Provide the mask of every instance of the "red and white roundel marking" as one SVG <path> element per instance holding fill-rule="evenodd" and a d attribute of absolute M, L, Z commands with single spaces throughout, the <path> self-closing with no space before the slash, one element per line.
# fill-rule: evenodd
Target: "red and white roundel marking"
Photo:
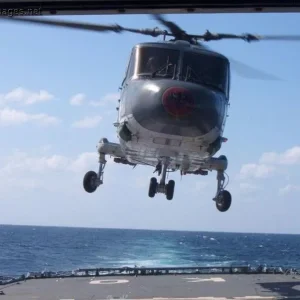
<path fill-rule="evenodd" d="M 163 105 L 167 112 L 172 115 L 176 117 L 183 117 L 188 115 L 194 110 L 195 106 L 195 102 L 192 93 L 188 90 L 184 88 L 180 87 L 171 87 L 166 90 L 163 95 L 162 98 Z"/>

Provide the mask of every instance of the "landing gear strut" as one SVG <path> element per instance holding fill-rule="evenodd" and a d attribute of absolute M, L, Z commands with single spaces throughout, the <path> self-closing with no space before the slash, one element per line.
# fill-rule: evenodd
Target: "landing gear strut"
<path fill-rule="evenodd" d="M 225 188 L 228 183 L 228 181 L 225 186 L 225 175 L 228 175 L 224 172 L 227 168 L 228 162 L 226 156 L 222 155 L 217 158 L 216 157 L 212 157 L 202 163 L 200 168 L 198 170 L 194 171 L 183 172 L 182 175 L 190 174 L 206 176 L 209 171 L 217 171 L 217 191 L 213 201 L 215 201 L 217 209 L 221 212 L 226 212 L 230 208 L 232 201 L 231 195 Z"/>
<path fill-rule="evenodd" d="M 103 178 L 105 166 L 106 165 L 105 154 L 101 153 L 100 152 L 99 159 L 99 168 L 98 173 L 97 173 L 93 171 L 88 171 L 85 175 L 83 181 L 83 186 L 86 192 L 91 193 L 95 192 L 98 187 L 103 184 Z"/>
<path fill-rule="evenodd" d="M 161 173 L 161 178 L 159 184 L 154 176 L 150 180 L 148 195 L 151 199 L 152 198 L 154 197 L 156 193 L 162 193 L 166 195 L 166 199 L 168 200 L 172 200 L 174 195 L 175 184 L 175 180 L 169 180 L 168 184 L 164 183 L 166 182 L 166 177 L 167 171 L 169 164 L 169 159 L 165 159 L 157 165 L 155 171 L 158 171 L 159 176 Z"/>
<path fill-rule="evenodd" d="M 225 178 L 224 173 L 224 169 L 218 170 L 217 171 L 217 191 L 215 196 L 213 199 L 216 203 L 216 205 L 217 209 L 221 212 L 225 212 L 229 209 L 231 205 L 232 199 L 230 192 L 224 189 Z M 221 160 L 223 160 L 222 159 L 227 162 L 227 160 L 225 156 L 222 156 L 218 158 Z"/>

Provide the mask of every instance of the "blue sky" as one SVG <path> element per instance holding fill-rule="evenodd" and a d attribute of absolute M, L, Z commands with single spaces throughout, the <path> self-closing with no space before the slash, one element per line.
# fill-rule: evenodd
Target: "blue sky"
<path fill-rule="evenodd" d="M 213 49 L 251 66 L 281 77 L 283 81 L 267 81 L 246 79 L 232 74 L 231 105 L 225 133 L 228 140 L 219 153 L 228 156 L 230 182 L 228 188 L 234 197 L 231 209 L 225 213 L 218 212 L 212 200 L 216 187 L 216 175 L 213 171 L 208 177 L 186 176 L 180 179 L 179 173 L 171 176 L 176 180 L 175 197 L 170 203 L 162 194 L 151 200 L 147 195 L 148 185 L 153 169 L 144 167 L 133 168 L 111 163 L 107 164 L 104 180 L 105 184 L 93 194 L 86 194 L 82 187 L 82 178 L 87 170 L 98 170 L 96 145 L 101 136 L 117 142 L 114 126 L 118 89 L 123 79 L 131 48 L 137 43 L 152 40 L 148 37 L 131 34 L 101 34 L 1 22 L 1 55 L 0 116 L 1 144 L 0 151 L 0 183 L 1 223 L 70 226 L 195 230 L 291 233 L 300 233 L 299 202 L 300 189 L 298 167 L 300 161 L 299 126 L 300 43 L 290 42 L 264 42 L 248 44 L 241 41 L 221 41 L 208 43 Z M 299 14 L 216 14 L 212 15 L 168 15 L 169 19 L 178 22 L 187 32 L 199 34 L 208 29 L 215 32 L 273 34 L 298 34 Z M 118 23 L 126 27 L 156 27 L 156 22 L 146 15 L 129 16 L 71 16 L 64 19 L 103 23 Z"/>

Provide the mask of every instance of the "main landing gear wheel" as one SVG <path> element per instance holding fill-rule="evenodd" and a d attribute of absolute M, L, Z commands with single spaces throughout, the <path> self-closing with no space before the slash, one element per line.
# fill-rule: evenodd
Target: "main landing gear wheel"
<path fill-rule="evenodd" d="M 86 192 L 91 193 L 95 192 L 98 186 L 97 183 L 97 173 L 93 171 L 90 171 L 86 173 L 83 180 L 83 186 Z"/>
<path fill-rule="evenodd" d="M 221 212 L 225 212 L 230 208 L 232 200 L 231 193 L 226 190 L 222 190 L 218 195 L 216 198 L 216 205 L 217 209 Z"/>
<path fill-rule="evenodd" d="M 91 193 L 95 192 L 98 187 L 103 184 L 103 179 L 104 169 L 106 164 L 105 155 L 104 153 L 100 153 L 99 158 L 99 166 L 98 175 L 96 172 L 92 171 L 87 172 L 84 177 L 83 180 L 83 186 L 85 191 L 89 193 Z"/>
<path fill-rule="evenodd" d="M 223 171 L 226 169 L 223 165 L 223 168 L 218 170 L 217 173 L 217 191 L 216 196 L 212 199 L 216 202 L 216 207 L 220 212 L 224 212 L 228 211 L 231 206 L 232 201 L 232 197 L 230 193 L 226 190 L 225 189 L 228 183 L 225 186 L 225 175 L 224 177 L 225 172 Z M 227 161 L 226 157 L 225 156 L 221 156 L 217 159 L 220 161 Z"/>

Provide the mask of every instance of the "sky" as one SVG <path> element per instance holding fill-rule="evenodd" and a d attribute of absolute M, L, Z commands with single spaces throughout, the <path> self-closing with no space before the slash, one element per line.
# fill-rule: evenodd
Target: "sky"
<path fill-rule="evenodd" d="M 86 171 L 98 169 L 96 145 L 102 137 L 107 137 L 109 141 L 118 142 L 113 124 L 117 118 L 116 109 L 120 86 L 123 80 L 131 49 L 136 43 L 159 40 L 134 34 L 96 33 L 1 22 L 0 114 L 1 145 L 0 150 L 0 224 L 72 226 L 89 227 L 248 232 L 300 233 L 300 177 L 298 169 L 300 162 L 299 116 L 300 108 L 299 88 L 300 80 L 300 43 L 290 42 L 264 42 L 248 44 L 242 41 L 216 41 L 208 43 L 212 49 L 251 66 L 280 77 L 281 81 L 254 80 L 241 77 L 232 72 L 232 79 L 229 115 L 224 134 L 228 140 L 217 155 L 225 154 L 230 162 L 227 172 L 231 179 L 227 188 L 232 193 L 233 201 L 230 210 L 224 213 L 218 212 L 212 199 L 216 191 L 216 172 L 211 172 L 207 177 L 190 175 L 181 178 L 177 173 L 169 176 L 176 181 L 174 200 L 168 202 L 162 193 L 148 199 L 149 178 L 153 176 L 153 168 L 137 166 L 134 170 L 130 166 L 114 164 L 110 159 L 106 166 L 103 185 L 92 195 L 83 191 L 82 180 Z M 268 34 L 298 34 L 300 14 L 208 14 L 204 15 L 167 15 L 168 19 L 175 21 L 188 33 L 201 34 L 208 29 L 213 32 Z M 151 28 L 159 25 L 147 15 L 124 15 L 120 16 L 79 16 L 59 17 L 63 19 L 112 24 L 117 23 L 123 26 Z"/>

